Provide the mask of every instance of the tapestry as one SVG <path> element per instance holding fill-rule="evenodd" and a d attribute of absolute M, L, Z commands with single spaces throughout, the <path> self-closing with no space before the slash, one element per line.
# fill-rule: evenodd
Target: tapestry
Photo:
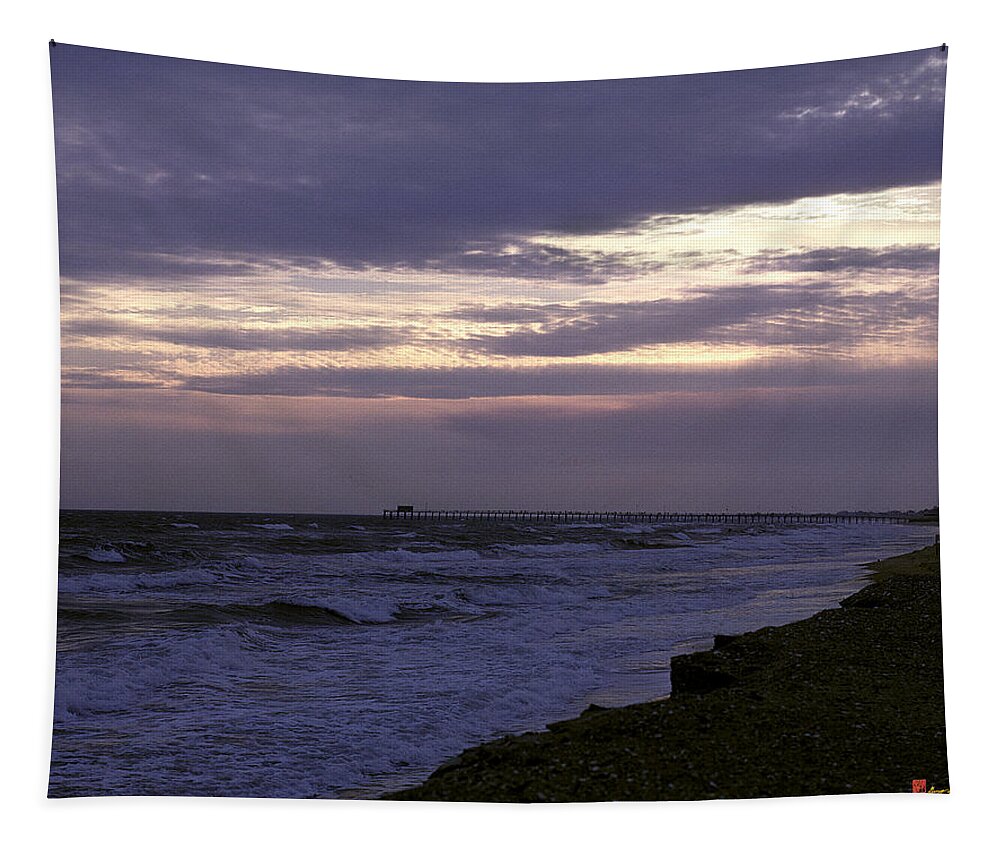
<path fill-rule="evenodd" d="M 137 54 L 51 43 L 61 285 L 62 421 L 57 641 L 49 796 L 208 796 L 522 802 L 725 799 L 886 792 L 947 792 L 937 492 L 937 298 L 946 47 L 804 65 L 679 76 L 534 83 L 434 82 L 319 75 Z"/>

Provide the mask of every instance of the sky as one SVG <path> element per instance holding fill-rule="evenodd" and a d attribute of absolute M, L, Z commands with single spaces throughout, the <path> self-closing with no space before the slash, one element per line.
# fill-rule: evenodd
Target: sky
<path fill-rule="evenodd" d="M 939 209 L 946 54 L 936 48 L 862 59 L 715 74 L 561 83 L 496 84 L 394 81 L 302 74 L 59 45 L 52 49 L 60 252 L 63 391 L 61 490 L 64 508 L 362 513 L 406 503 L 421 507 L 690 511 L 919 509 L 937 503 L 937 286 Z"/>

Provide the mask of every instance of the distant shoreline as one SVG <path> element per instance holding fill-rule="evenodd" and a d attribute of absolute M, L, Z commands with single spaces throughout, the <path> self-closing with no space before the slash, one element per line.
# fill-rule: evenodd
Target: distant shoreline
<path fill-rule="evenodd" d="M 870 564 L 873 583 L 841 602 L 840 609 L 825 610 L 805 620 L 735 636 L 717 636 L 714 649 L 672 659 L 672 697 L 615 709 L 590 708 L 576 719 L 550 724 L 547 732 L 511 736 L 470 749 L 438 768 L 422 785 L 387 796 L 399 800 L 540 802 L 549 801 L 684 800 L 912 791 L 912 781 L 925 781 L 927 790 L 949 789 L 945 733 L 941 632 L 939 544 Z"/>

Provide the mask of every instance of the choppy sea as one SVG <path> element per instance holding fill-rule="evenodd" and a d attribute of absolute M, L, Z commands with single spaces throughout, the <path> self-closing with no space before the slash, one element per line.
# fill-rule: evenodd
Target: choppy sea
<path fill-rule="evenodd" d="M 578 715 L 588 704 L 623 705 L 668 694 L 670 657 L 710 646 L 714 635 L 791 622 L 832 606 L 867 582 L 863 563 L 933 543 L 934 526 L 866 524 L 748 527 L 473 521 L 418 522 L 361 516 L 248 515 L 65 511 L 61 515 L 57 662 L 50 795 L 183 795 L 279 797 L 373 797 L 418 783 L 442 762 L 474 744 Z"/>

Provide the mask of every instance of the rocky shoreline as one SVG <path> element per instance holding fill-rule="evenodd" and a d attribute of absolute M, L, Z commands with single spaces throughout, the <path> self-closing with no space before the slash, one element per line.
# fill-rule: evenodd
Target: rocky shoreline
<path fill-rule="evenodd" d="M 438 768 L 421 786 L 387 796 L 399 800 L 550 802 L 629 800 L 684 800 L 912 791 L 913 780 L 925 780 L 928 791 L 949 789 L 946 749 L 941 631 L 939 547 L 935 546 L 873 564 L 873 582 L 834 608 L 793 624 L 766 628 L 740 636 L 717 636 L 714 649 L 672 659 L 670 699 L 611 709 L 592 707 L 578 718 L 549 725 L 547 732 L 508 737 L 470 749 Z"/>

